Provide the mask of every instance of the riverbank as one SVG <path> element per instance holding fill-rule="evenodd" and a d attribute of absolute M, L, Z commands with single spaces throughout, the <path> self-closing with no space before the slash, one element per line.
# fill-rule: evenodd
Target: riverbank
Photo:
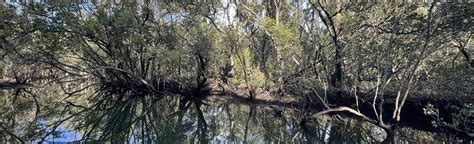
<path fill-rule="evenodd" d="M 424 108 L 429 104 L 438 109 L 441 118 L 448 123 L 453 123 L 453 114 L 458 112 L 453 107 L 461 107 L 465 104 L 473 104 L 470 97 L 458 99 L 451 98 L 447 99 L 439 98 L 431 98 L 428 96 L 413 96 L 408 99 L 401 114 L 401 118 L 400 122 L 395 122 L 391 121 L 391 113 L 394 109 L 394 105 L 393 95 L 387 95 L 384 105 L 384 121 L 396 124 L 397 127 L 407 127 L 425 131 L 440 133 L 446 133 L 453 134 L 459 137 L 472 140 L 474 137 L 473 133 L 452 128 L 446 127 L 434 127 L 432 123 L 433 118 L 424 114 Z M 266 91 L 256 90 L 255 100 L 250 100 L 248 90 L 246 89 L 233 88 L 226 85 L 218 85 L 214 83 L 209 86 L 211 90 L 211 94 L 207 98 L 207 100 L 214 101 L 220 101 L 228 103 L 251 104 L 273 106 L 302 110 L 313 114 L 322 111 L 326 109 L 321 102 L 315 101 L 309 102 L 297 96 L 289 94 L 277 95 L 272 95 L 271 92 Z M 328 96 L 328 100 L 331 102 L 331 108 L 334 108 L 338 106 L 345 106 L 355 108 L 355 97 L 351 97 L 350 94 L 345 94 L 345 96 L 336 98 Z M 372 119 L 376 119 L 376 116 L 373 111 L 369 96 L 359 101 L 359 112 Z M 343 112 L 344 113 L 330 113 L 352 117 L 358 117 L 352 114 Z M 371 95 L 369 94 L 358 94 L 360 95 Z"/>

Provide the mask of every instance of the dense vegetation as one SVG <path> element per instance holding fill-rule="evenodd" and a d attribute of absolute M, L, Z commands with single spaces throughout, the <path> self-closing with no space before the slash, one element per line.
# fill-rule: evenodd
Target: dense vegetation
<path fill-rule="evenodd" d="M 312 116 L 315 117 L 329 112 L 342 111 L 349 112 L 381 127 L 389 132 L 402 120 L 403 107 L 411 100 L 434 101 L 448 101 L 450 110 L 443 114 L 440 105 L 426 105 L 425 114 L 434 118 L 433 124 L 473 137 L 473 121 L 474 69 L 472 33 L 474 22 L 474 3 L 326 3 L 319 1 L 285 1 L 275 0 L 258 3 L 209 1 L 205 2 L 148 2 L 136 3 L 107 1 L 79 3 L 34 3 L 19 5 L 3 4 L 1 16 L 0 42 L 1 68 L 3 78 L 14 83 L 45 87 L 53 85 L 60 85 L 57 92 L 71 96 L 82 91 L 108 92 L 88 98 L 91 102 L 80 102 L 88 108 L 105 108 L 116 101 L 132 99 L 115 95 L 124 93 L 140 97 L 152 95 L 159 97 L 167 95 L 179 95 L 187 98 L 207 96 L 212 91 L 229 87 L 246 93 L 252 101 L 259 93 L 270 92 L 272 96 L 289 95 L 295 96 L 307 105 L 322 105 L 325 110 Z M 451 120 L 442 120 L 443 115 L 450 115 Z M 212 83 L 221 86 L 212 88 Z"/>

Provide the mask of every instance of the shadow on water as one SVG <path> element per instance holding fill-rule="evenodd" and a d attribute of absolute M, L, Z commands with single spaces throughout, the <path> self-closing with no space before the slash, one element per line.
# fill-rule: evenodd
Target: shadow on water
<path fill-rule="evenodd" d="M 356 143 L 364 142 L 370 143 L 383 141 L 386 135 L 382 129 L 372 124 L 353 119 L 336 116 L 323 116 L 316 119 L 306 119 L 306 114 L 300 110 L 276 105 L 260 105 L 256 103 L 231 103 L 219 101 L 210 101 L 197 98 L 189 98 L 177 96 L 135 95 L 125 92 L 101 92 L 90 95 L 78 102 L 74 103 L 61 100 L 47 100 L 48 96 L 40 97 L 32 91 L 25 91 L 20 93 L 8 92 L 2 92 L 2 102 L 0 123 L 2 127 L 0 131 L 0 142 L 22 141 L 27 142 L 72 142 L 99 143 L 104 142 L 121 143 L 125 142 L 136 143 L 208 143 L 212 142 L 259 143 Z M 441 135 L 410 129 L 400 129 L 399 141 L 422 142 L 450 141 Z M 43 102 L 48 102 L 49 106 L 39 106 Z M 13 97 L 16 97 L 15 103 L 11 103 Z"/>

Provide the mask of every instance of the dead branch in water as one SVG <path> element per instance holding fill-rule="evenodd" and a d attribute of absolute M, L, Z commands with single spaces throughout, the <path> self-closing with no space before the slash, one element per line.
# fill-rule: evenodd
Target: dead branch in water
<path fill-rule="evenodd" d="M 363 114 L 351 108 L 343 106 L 335 108 L 333 108 L 322 111 L 312 115 L 308 118 L 316 118 L 322 115 L 334 112 L 341 112 L 345 111 L 353 114 L 362 118 L 362 119 L 377 125 L 385 129 L 388 129 L 392 126 L 388 125 L 382 124 L 375 120 L 370 118 Z"/>

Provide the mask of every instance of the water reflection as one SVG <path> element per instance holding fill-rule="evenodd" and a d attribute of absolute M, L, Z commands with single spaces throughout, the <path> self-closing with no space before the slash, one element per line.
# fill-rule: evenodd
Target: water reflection
<path fill-rule="evenodd" d="M 116 143 L 120 142 L 143 143 L 207 143 L 211 142 L 224 143 L 340 143 L 381 142 L 385 136 L 385 131 L 369 123 L 361 122 L 355 119 L 332 116 L 324 116 L 317 119 L 305 119 L 305 115 L 300 110 L 273 105 L 263 105 L 252 103 L 228 103 L 173 96 L 132 95 L 121 93 L 100 93 L 89 96 L 85 99 L 81 98 L 75 103 L 63 101 L 51 96 L 44 96 L 36 100 L 33 92 L 3 92 L 1 109 L 2 115 L 1 119 L 0 142 L 12 141 L 41 142 L 109 142 Z M 438 140 L 437 135 L 429 135 L 417 132 L 423 136 L 414 142 L 432 142 Z M 405 139 L 401 138 L 402 141 L 410 141 L 411 138 Z M 14 104 L 11 100 L 16 97 Z M 49 104 L 57 104 L 53 106 Z"/>

